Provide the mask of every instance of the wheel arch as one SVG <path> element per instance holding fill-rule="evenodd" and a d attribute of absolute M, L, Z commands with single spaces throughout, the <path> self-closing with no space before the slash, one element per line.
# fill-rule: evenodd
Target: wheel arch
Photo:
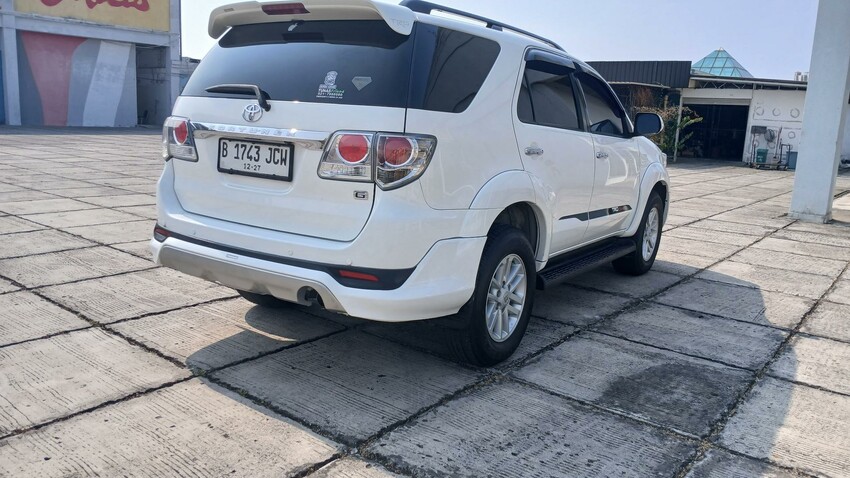
<path fill-rule="evenodd" d="M 549 240 L 551 225 L 547 219 L 547 215 L 543 208 L 537 203 L 534 184 L 527 172 L 519 170 L 503 172 L 496 176 L 483 186 L 474 199 L 470 207 L 472 209 L 486 209 L 493 212 L 491 221 L 487 225 L 488 233 L 497 225 L 504 224 L 513 226 L 525 233 L 533 249 L 535 258 L 539 263 L 545 262 L 550 245 Z"/>
<path fill-rule="evenodd" d="M 642 179 L 639 191 L 639 200 L 630 225 L 623 235 L 627 237 L 635 234 L 640 225 L 650 194 L 657 192 L 661 197 L 664 204 L 664 209 L 662 217 L 662 224 L 666 222 L 667 215 L 669 210 L 669 177 L 663 166 L 659 163 L 653 163 L 647 170 Z"/>

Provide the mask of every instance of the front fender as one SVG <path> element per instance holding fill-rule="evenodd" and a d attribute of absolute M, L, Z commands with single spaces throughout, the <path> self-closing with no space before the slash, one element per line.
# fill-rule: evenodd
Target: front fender
<path fill-rule="evenodd" d="M 666 222 L 667 214 L 669 210 L 669 177 L 667 171 L 661 163 L 655 162 L 649 165 L 643 176 L 640 186 L 640 193 L 636 211 L 633 216 L 631 224 L 623 234 L 626 238 L 633 235 L 637 232 L 645 211 L 649 196 L 656 184 L 661 183 L 667 187 L 667 197 L 663 198 L 665 204 L 663 222 Z"/>

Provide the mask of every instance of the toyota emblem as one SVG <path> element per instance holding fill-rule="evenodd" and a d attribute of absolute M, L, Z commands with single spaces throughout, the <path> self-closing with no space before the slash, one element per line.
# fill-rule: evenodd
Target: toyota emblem
<path fill-rule="evenodd" d="M 259 104 L 254 103 L 246 106 L 243 112 L 243 117 L 246 121 L 251 122 L 256 122 L 261 118 L 263 114 L 263 110 Z"/>

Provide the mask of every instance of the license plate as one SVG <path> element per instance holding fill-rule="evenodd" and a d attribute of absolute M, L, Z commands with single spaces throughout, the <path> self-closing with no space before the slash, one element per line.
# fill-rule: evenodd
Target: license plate
<path fill-rule="evenodd" d="M 219 142 L 218 157 L 218 171 L 225 173 L 265 178 L 286 181 L 292 181 L 292 160 L 294 148 L 292 144 L 276 144 L 239 140 L 226 139 L 222 138 Z"/>

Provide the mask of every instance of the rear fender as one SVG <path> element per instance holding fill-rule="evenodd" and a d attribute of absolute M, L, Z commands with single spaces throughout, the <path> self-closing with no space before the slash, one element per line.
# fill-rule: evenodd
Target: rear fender
<path fill-rule="evenodd" d="M 511 205 L 519 203 L 526 203 L 531 207 L 535 214 L 538 226 L 538 245 L 535 255 L 539 267 L 548 258 L 552 225 L 550 220 L 551 214 L 539 205 L 535 188 L 535 183 L 526 171 L 512 170 L 500 174 L 494 177 L 481 188 L 475 197 L 470 207 L 471 210 L 488 210 L 485 234 L 501 212 Z"/>

